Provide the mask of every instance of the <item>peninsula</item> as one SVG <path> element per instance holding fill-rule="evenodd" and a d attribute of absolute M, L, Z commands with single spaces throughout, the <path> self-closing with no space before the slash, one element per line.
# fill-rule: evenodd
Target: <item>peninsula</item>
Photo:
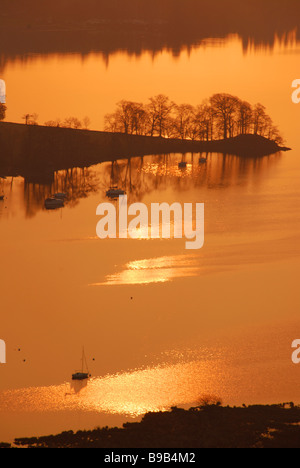
<path fill-rule="evenodd" d="M 283 151 L 290 150 L 268 139 L 258 135 L 249 134 L 215 141 L 195 141 L 189 140 L 126 134 L 122 133 L 105 132 L 33 125 L 28 125 L 4 122 L 0 122 L 0 140 L 1 144 L 0 157 L 0 175 L 11 176 L 22 176 L 47 173 L 73 167 L 86 167 L 103 162 L 126 158 L 156 154 L 183 153 L 219 153 L 235 155 L 245 157 L 260 157 Z"/>

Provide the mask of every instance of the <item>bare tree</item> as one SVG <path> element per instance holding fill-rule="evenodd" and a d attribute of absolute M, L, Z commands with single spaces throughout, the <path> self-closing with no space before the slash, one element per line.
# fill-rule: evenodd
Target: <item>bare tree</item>
<path fill-rule="evenodd" d="M 238 109 L 239 99 L 236 97 L 228 94 L 222 93 L 224 94 L 217 94 L 213 95 L 210 99 L 210 103 L 220 129 L 222 129 L 223 137 L 225 139 L 234 135 L 235 115 Z"/>
<path fill-rule="evenodd" d="M 82 123 L 78 118 L 74 117 L 69 117 L 64 120 L 64 122 L 60 125 L 65 128 L 81 129 L 82 127 Z"/>
<path fill-rule="evenodd" d="M 22 119 L 25 120 L 25 125 L 28 125 L 28 121 L 30 117 L 30 114 L 26 114 L 22 116 Z"/>
<path fill-rule="evenodd" d="M 255 105 L 253 113 L 253 128 L 254 134 L 258 135 L 259 134 L 263 134 L 263 131 L 265 126 L 267 114 L 266 113 L 266 107 L 259 103 Z"/>
<path fill-rule="evenodd" d="M 129 134 L 131 130 L 132 110 L 132 103 L 128 101 L 122 100 L 124 101 L 120 101 L 117 105 L 117 110 L 115 115 L 116 121 L 120 128 L 125 134 Z"/>
<path fill-rule="evenodd" d="M 115 133 L 120 131 L 116 117 L 116 113 L 109 113 L 111 114 L 106 114 L 104 120 L 104 127 L 105 131 Z"/>
<path fill-rule="evenodd" d="M 167 135 L 168 129 L 168 124 L 170 115 L 174 107 L 174 105 L 167 96 L 161 94 L 154 97 L 151 97 L 149 105 L 147 106 L 147 110 L 149 117 L 150 127 L 149 132 L 151 136 L 158 135 L 159 137 L 163 137 Z"/>
<path fill-rule="evenodd" d="M 244 101 L 239 101 L 238 106 L 237 114 L 237 118 L 238 130 L 239 134 L 245 134 L 250 133 L 251 126 L 253 121 L 253 114 L 252 107 L 248 102 Z"/>
<path fill-rule="evenodd" d="M 38 118 L 38 114 L 34 113 L 32 114 L 27 114 L 23 115 L 22 119 L 25 120 L 25 124 L 28 125 L 38 125 L 38 121 L 37 123 Z"/>
<path fill-rule="evenodd" d="M 60 127 L 61 125 L 61 123 L 60 119 L 55 119 L 57 120 L 51 120 L 44 123 L 45 126 L 50 127 Z"/>
<path fill-rule="evenodd" d="M 214 112 L 211 106 L 207 102 L 202 105 L 198 106 L 195 113 L 194 122 L 195 131 L 198 139 L 203 140 L 201 141 L 207 140 L 205 141 L 213 140 L 214 136 Z"/>
<path fill-rule="evenodd" d="M 132 133 L 132 102 L 123 100 L 117 103 L 117 109 L 115 113 L 110 115 L 109 119 L 111 123 L 111 125 L 113 121 L 117 130 L 126 134 L 128 134 Z"/>
<path fill-rule="evenodd" d="M 87 116 L 85 117 L 84 118 L 82 122 L 82 125 L 83 129 L 88 130 L 91 124 L 91 121 L 89 117 Z"/>
<path fill-rule="evenodd" d="M 131 116 L 130 129 L 130 133 L 138 135 L 144 135 L 147 133 L 149 125 L 149 121 L 148 114 L 143 104 L 139 103 L 136 103 L 132 102 L 131 105 Z"/>
<path fill-rule="evenodd" d="M 284 144 L 284 140 L 278 128 L 279 127 L 273 126 L 272 127 L 269 132 L 268 138 L 271 140 L 275 141 L 278 145 L 282 145 Z"/>
<path fill-rule="evenodd" d="M 145 135 L 148 131 L 149 125 L 149 117 L 147 112 L 143 104 L 124 100 L 117 103 L 117 109 L 114 113 L 105 115 L 105 127 L 106 131 L 110 131 L 121 132 L 127 134 Z"/>
<path fill-rule="evenodd" d="M 192 129 L 194 118 L 194 109 L 192 105 L 186 104 L 176 105 L 174 107 L 174 123 L 173 123 L 175 131 L 175 136 L 184 139 L 190 138 L 191 134 L 193 134 Z"/>

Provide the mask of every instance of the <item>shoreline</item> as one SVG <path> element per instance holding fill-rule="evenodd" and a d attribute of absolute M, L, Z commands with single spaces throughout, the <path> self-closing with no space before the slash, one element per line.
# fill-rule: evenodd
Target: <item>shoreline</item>
<path fill-rule="evenodd" d="M 218 448 L 300 448 L 300 407 L 290 403 L 274 405 L 257 405 L 238 407 L 221 406 L 221 402 L 214 404 L 207 404 L 187 410 L 175 407 L 166 412 L 148 413 L 144 416 L 141 422 L 125 423 L 122 428 L 100 428 L 90 431 L 81 430 L 76 433 L 72 431 L 65 431 L 60 434 L 43 437 L 36 437 L 15 439 L 14 446 L 28 448 L 103 448 L 107 449 L 118 448 Z M 0 443 L 0 448 L 11 448 L 11 444 Z"/>
<path fill-rule="evenodd" d="M 0 140 L 1 144 L 0 161 L 0 175 L 11 176 L 39 176 L 74 167 L 87 167 L 100 163 L 143 156 L 176 153 L 218 153 L 229 154 L 244 157 L 259 157 L 266 156 L 283 151 L 289 151 L 291 148 L 281 147 L 274 142 L 258 135 L 249 134 L 239 136 L 225 140 L 201 141 L 184 140 L 106 132 L 101 131 L 81 130 L 58 127 L 51 127 L 4 122 L 0 122 Z"/>

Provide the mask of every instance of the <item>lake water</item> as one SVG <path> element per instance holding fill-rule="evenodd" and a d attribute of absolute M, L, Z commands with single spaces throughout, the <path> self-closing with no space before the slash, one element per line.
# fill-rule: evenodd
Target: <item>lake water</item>
<path fill-rule="evenodd" d="M 174 154 L 119 161 L 114 165 L 114 179 L 127 190 L 130 202 L 205 202 L 205 247 L 199 251 L 185 251 L 184 240 L 99 240 L 96 236 L 96 206 L 105 200 L 105 193 L 112 181 L 111 163 L 59 172 L 45 184 L 33 184 L 21 178 L 0 179 L 0 191 L 7 198 L 0 203 L 1 287 L 1 338 L 7 342 L 7 364 L 0 367 L 0 440 L 122 423 L 152 410 L 168 409 L 172 405 L 192 406 L 204 394 L 215 394 L 226 404 L 300 402 L 299 368 L 291 363 L 291 342 L 299 336 L 299 254 L 300 151 L 299 136 L 300 107 L 291 102 L 291 83 L 297 76 L 296 62 L 300 47 L 293 39 L 286 46 L 276 40 L 274 48 L 250 48 L 245 51 L 238 37 L 232 36 L 225 40 L 205 42 L 175 57 L 166 50 L 153 57 L 147 52 L 135 58 L 122 51 L 105 60 L 100 54 L 38 56 L 8 61 L 0 76 L 7 84 L 7 121 L 21 122 L 25 113 L 37 112 L 40 122 L 69 116 L 90 117 L 93 129 L 103 130 L 104 114 L 113 111 L 115 103 L 123 98 L 145 102 L 152 94 L 165 93 L 175 102 L 197 104 L 215 92 L 229 92 L 253 103 L 262 102 L 293 151 L 259 159 L 209 154 L 207 164 L 199 164 L 199 155 L 186 154 L 187 170 L 177 169 L 183 155 Z M 71 385 L 70 376 L 80 365 L 81 349 L 84 344 L 93 378 L 85 386 Z M 70 199 L 63 210 L 47 213 L 43 208 L 44 199 L 52 190 L 67 191 Z"/>

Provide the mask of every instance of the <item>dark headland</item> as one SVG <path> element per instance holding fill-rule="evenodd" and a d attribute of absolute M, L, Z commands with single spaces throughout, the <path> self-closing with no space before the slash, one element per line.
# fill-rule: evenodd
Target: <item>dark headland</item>
<path fill-rule="evenodd" d="M 260 406 L 252 406 L 239 408 L 223 407 L 218 405 L 202 406 L 188 410 L 173 408 L 169 412 L 151 413 L 146 414 L 140 423 L 125 423 L 123 428 L 101 428 L 90 431 L 80 431 L 76 433 L 70 431 L 57 435 L 52 435 L 47 437 L 16 439 L 14 444 L 20 447 L 46 448 L 178 448 L 300 448 L 300 408 L 290 403 L 284 405 Z M 4 448 L 10 445 L 0 444 Z"/>
<path fill-rule="evenodd" d="M 153 137 L 115 133 L 20 124 L 0 122 L 0 174 L 8 176 L 24 176 L 31 174 L 56 171 L 73 167 L 86 167 L 95 164 L 118 159 L 157 154 L 180 153 L 212 153 L 212 152 L 235 155 L 246 157 L 261 157 L 290 149 L 279 146 L 273 141 L 257 135 L 242 135 L 225 140 L 211 141 L 207 142 Z"/>

